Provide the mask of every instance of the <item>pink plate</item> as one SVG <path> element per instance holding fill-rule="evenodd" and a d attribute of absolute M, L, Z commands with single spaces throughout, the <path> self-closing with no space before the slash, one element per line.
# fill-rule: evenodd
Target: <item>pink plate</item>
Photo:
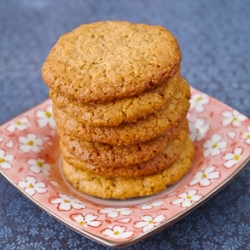
<path fill-rule="evenodd" d="M 107 246 L 118 247 L 127 246 L 145 238 L 169 226 L 192 211 L 232 180 L 246 165 L 250 157 L 250 120 L 232 108 L 199 91 L 192 88 L 191 107 L 188 116 L 190 128 L 190 137 L 194 142 L 197 150 L 195 159 L 192 167 L 188 174 L 178 183 L 170 187 L 162 193 L 149 197 L 122 201 L 116 200 L 104 200 L 88 196 L 75 191 L 65 180 L 60 169 L 60 163 L 59 138 L 55 131 L 55 123 L 52 115 L 51 100 L 47 101 L 13 119 L 0 127 L 0 171 L 6 179 L 38 206 L 63 223 L 80 234 Z"/>

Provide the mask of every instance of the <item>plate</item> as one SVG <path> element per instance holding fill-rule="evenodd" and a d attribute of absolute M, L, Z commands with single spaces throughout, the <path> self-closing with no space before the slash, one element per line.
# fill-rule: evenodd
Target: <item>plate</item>
<path fill-rule="evenodd" d="M 188 116 L 190 131 L 190 137 L 193 141 L 197 150 L 192 168 L 185 177 L 176 184 L 156 195 L 149 197 L 122 201 L 116 200 L 103 200 L 85 195 L 74 190 L 63 177 L 60 168 L 59 138 L 55 130 L 55 124 L 52 113 L 51 100 L 46 101 L 6 123 L 0 127 L 0 170 L 7 180 L 37 205 L 58 220 L 78 233 L 107 246 L 116 247 L 122 247 L 130 245 L 150 236 L 174 223 L 195 209 L 231 181 L 246 165 L 250 157 L 250 120 L 232 108 L 205 94 L 191 87 L 192 94 L 190 110 Z"/>

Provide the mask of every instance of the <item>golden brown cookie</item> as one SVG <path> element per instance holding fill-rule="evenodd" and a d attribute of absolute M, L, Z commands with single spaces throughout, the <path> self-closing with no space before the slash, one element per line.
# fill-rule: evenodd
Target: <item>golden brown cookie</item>
<path fill-rule="evenodd" d="M 159 110 L 168 103 L 173 96 L 176 91 L 179 84 L 180 78 L 180 74 L 179 72 L 165 83 L 161 85 L 151 89 L 135 97 L 129 98 L 125 98 L 106 103 L 102 103 L 98 104 L 94 103 L 90 104 L 83 104 L 75 99 L 69 99 L 62 95 L 50 89 L 50 96 L 56 106 L 64 112 L 78 121 L 82 123 L 91 125 L 96 126 L 117 126 L 125 122 L 133 122 L 140 118 L 145 117 L 150 114 Z"/>
<path fill-rule="evenodd" d="M 122 161 L 123 166 L 118 167 L 104 166 L 100 166 L 99 164 L 93 165 L 87 163 L 82 161 L 73 154 L 68 151 L 65 146 L 61 143 L 60 147 L 63 158 L 69 163 L 73 165 L 74 167 L 82 169 L 94 174 L 98 174 L 107 177 L 134 177 L 147 175 L 156 173 L 165 169 L 172 165 L 179 157 L 184 143 L 187 137 L 187 131 L 183 130 L 178 137 L 169 144 L 164 150 L 160 152 L 151 159 L 147 161 L 144 161 L 140 163 L 131 165 L 126 165 Z"/>
<path fill-rule="evenodd" d="M 194 146 L 189 138 L 187 140 L 181 154 L 180 158 L 170 167 L 161 172 L 151 175 L 144 176 L 140 177 L 130 177 L 132 178 L 118 177 L 114 178 L 101 176 L 96 174 L 92 174 L 88 172 L 74 167 L 68 163 L 64 159 L 62 163 L 62 168 L 64 175 L 71 185 L 76 189 L 89 195 L 107 199 L 125 199 L 135 197 L 146 196 L 155 194 L 166 189 L 168 185 L 175 183 L 181 179 L 188 171 L 191 167 L 195 152 Z"/>
<path fill-rule="evenodd" d="M 150 115 L 143 119 L 140 119 L 133 123 L 125 123 L 115 127 L 95 127 L 82 124 L 69 116 L 54 106 L 54 117 L 56 121 L 58 134 L 62 136 L 66 134 L 87 141 L 95 141 L 115 145 L 119 145 L 123 144 L 126 145 L 135 144 L 146 141 L 161 135 L 177 125 L 182 120 L 186 117 L 189 108 L 190 88 L 187 82 L 183 78 L 180 83 L 180 91 L 174 96 L 166 107 L 156 113 Z"/>
<path fill-rule="evenodd" d="M 154 26 L 143 24 L 137 24 L 121 21 L 108 21 L 106 22 L 98 22 L 90 24 L 84 24 L 80 26 L 72 31 L 61 36 L 50 52 L 42 68 L 42 76 L 46 84 L 55 91 L 69 98 L 75 98 L 85 103 L 94 102 L 102 103 L 117 99 L 131 97 L 142 93 L 148 89 L 161 84 L 165 82 L 176 74 L 180 67 L 181 55 L 178 43 L 171 33 L 161 26 Z"/>
<path fill-rule="evenodd" d="M 80 161 L 80 165 L 83 163 L 87 163 L 95 166 L 107 168 L 121 167 L 125 167 L 134 164 L 136 164 L 147 161 L 151 159 L 169 145 L 170 145 L 172 141 L 178 137 L 181 132 L 183 132 L 185 136 L 188 132 L 188 124 L 186 119 L 176 127 L 175 127 L 163 135 L 145 142 L 137 144 L 127 145 L 112 145 L 95 142 L 84 141 L 65 135 L 61 137 L 61 141 L 64 146 L 62 152 L 67 151 L 65 158 L 67 160 L 67 155 L 77 158 L 77 161 Z M 67 161 L 71 162 L 70 160 Z"/>

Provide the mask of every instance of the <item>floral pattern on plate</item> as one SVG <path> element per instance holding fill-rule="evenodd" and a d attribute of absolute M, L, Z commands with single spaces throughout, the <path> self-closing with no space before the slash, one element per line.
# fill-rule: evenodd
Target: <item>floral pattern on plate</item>
<path fill-rule="evenodd" d="M 150 197 L 121 201 L 112 201 L 89 197 L 78 192 L 71 188 L 62 175 L 60 169 L 59 138 L 55 131 L 55 127 L 50 99 L 34 108 L 15 118 L 0 127 L 0 171 L 14 186 L 20 190 L 30 199 L 53 216 L 79 233 L 87 236 L 100 243 L 110 246 L 129 245 L 152 234 L 155 230 L 167 227 L 173 219 L 177 220 L 195 208 L 233 178 L 243 168 L 250 155 L 250 120 L 235 110 L 205 94 L 192 88 L 191 107 L 188 116 L 190 131 L 190 137 L 196 146 L 196 156 L 192 167 L 188 174 L 179 182 L 160 194 Z"/>

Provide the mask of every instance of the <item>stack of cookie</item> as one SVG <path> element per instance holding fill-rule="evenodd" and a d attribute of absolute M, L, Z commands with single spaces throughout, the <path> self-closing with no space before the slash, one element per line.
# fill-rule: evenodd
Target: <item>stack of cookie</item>
<path fill-rule="evenodd" d="M 52 49 L 42 68 L 42 75 L 45 82 L 50 88 L 50 96 L 53 101 L 53 109 L 60 141 L 62 157 L 62 166 L 65 177 L 74 188 L 89 195 L 106 198 L 124 199 L 134 197 L 151 195 L 164 190 L 167 186 L 180 180 L 190 168 L 194 154 L 194 147 L 188 137 L 188 124 L 186 118 L 189 107 L 190 91 L 188 83 L 181 77 L 180 72 L 181 53 L 176 39 L 163 27 L 117 21 L 109 21 L 83 25 L 64 35 L 60 38 Z"/>

